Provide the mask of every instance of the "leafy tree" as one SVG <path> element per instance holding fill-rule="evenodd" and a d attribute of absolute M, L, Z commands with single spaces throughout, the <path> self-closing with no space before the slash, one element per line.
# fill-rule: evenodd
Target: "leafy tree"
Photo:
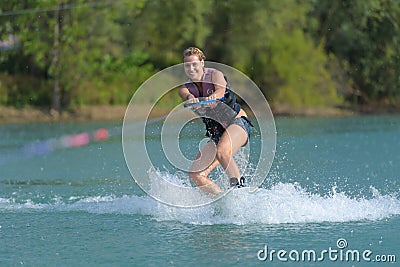
<path fill-rule="evenodd" d="M 400 95 L 400 82 L 398 78 L 400 71 L 399 59 L 400 57 L 399 46 L 400 26 L 400 2 L 387 0 L 372 0 L 368 1 L 313 1 L 313 12 L 310 14 L 318 18 L 319 26 L 314 33 L 317 39 L 322 40 L 326 40 L 325 48 L 327 52 L 335 54 L 343 63 L 349 65 L 349 71 L 354 81 L 354 93 L 361 92 L 362 97 L 362 101 L 378 100 L 386 98 L 392 99 Z"/>
<path fill-rule="evenodd" d="M 272 101 L 278 104 L 283 103 L 297 107 L 335 105 L 340 102 L 335 86 L 326 68 L 327 58 L 322 49 L 315 46 L 311 38 L 307 36 L 304 30 L 306 26 L 306 15 L 310 7 L 307 2 L 287 0 L 279 1 L 227 1 L 217 7 L 222 8 L 213 15 L 217 16 L 213 25 L 227 24 L 227 30 L 219 37 L 217 42 L 223 41 L 224 50 L 222 54 L 223 60 L 230 63 L 239 69 L 250 75 Z M 221 16 L 222 22 L 218 23 L 219 16 L 225 8 L 230 17 Z"/>
<path fill-rule="evenodd" d="M 209 15 L 213 8 L 212 1 L 183 0 L 163 0 L 161 1 L 147 1 L 135 15 L 130 17 L 126 14 L 123 16 L 125 21 L 124 34 L 129 45 L 144 51 L 149 54 L 151 59 L 157 67 L 164 68 L 174 64 L 180 63 L 182 59 L 181 53 L 186 46 L 193 45 L 204 47 L 206 38 L 210 33 L 210 29 L 208 21 Z"/>
<path fill-rule="evenodd" d="M 354 1 L 304 0 L 259 1 L 225 0 L 218 1 L 174 0 L 149 1 L 145 0 L 126 1 L 64 0 L 8 0 L 0 8 L 0 39 L 4 40 L 11 35 L 19 37 L 19 49 L 0 52 L 1 71 L 0 102 L 22 105 L 27 103 L 50 104 L 56 109 L 77 105 L 126 103 L 139 85 L 155 71 L 181 62 L 181 51 L 189 45 L 203 47 L 209 60 L 229 64 L 244 72 L 257 83 L 271 102 L 299 107 L 335 105 L 342 102 L 336 90 L 352 87 L 352 94 L 366 101 L 383 99 L 395 102 L 400 96 L 400 45 L 400 2 L 387 0 Z"/>
<path fill-rule="evenodd" d="M 79 104 L 119 103 L 127 101 L 128 97 L 119 98 L 118 85 L 110 89 L 110 85 L 103 82 L 103 76 L 107 76 L 110 69 L 101 65 L 109 66 L 111 61 L 115 65 L 121 64 L 120 58 L 125 57 L 124 42 L 119 26 L 114 20 L 123 4 L 134 10 L 136 3 L 127 3 L 121 2 L 110 5 L 101 5 L 97 2 L 80 0 L 74 1 L 68 1 L 47 0 L 45 1 L 25 1 L 22 5 L 20 1 L 9 1 L 7 6 L 3 10 L 16 11 L 14 15 L 1 17 L 6 26 L 1 28 L 2 36 L 6 34 L 16 34 L 21 41 L 21 49 L 13 53 L 21 57 L 28 57 L 32 59 L 32 65 L 42 70 L 44 78 L 51 83 L 52 107 L 57 110 L 61 110 L 62 105 L 67 106 L 72 103 Z M 93 89 L 90 97 L 84 97 L 82 86 Z M 142 69 L 148 72 L 150 68 L 146 67 Z M 7 61 L 8 57 L 3 57 L 2 61 Z M 128 56 L 127 64 L 131 63 Z M 137 78 L 134 74 L 132 79 Z"/>

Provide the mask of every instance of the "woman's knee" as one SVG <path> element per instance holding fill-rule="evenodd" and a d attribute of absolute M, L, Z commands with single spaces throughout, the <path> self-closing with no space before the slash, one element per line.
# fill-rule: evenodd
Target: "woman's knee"
<path fill-rule="evenodd" d="M 227 145 L 220 144 L 217 148 L 216 156 L 217 158 L 220 162 L 224 162 L 232 157 L 232 150 L 231 146 Z"/>
<path fill-rule="evenodd" d="M 197 185 L 203 185 L 205 183 L 206 179 L 207 176 L 206 176 L 204 172 L 189 172 L 189 178 Z"/>

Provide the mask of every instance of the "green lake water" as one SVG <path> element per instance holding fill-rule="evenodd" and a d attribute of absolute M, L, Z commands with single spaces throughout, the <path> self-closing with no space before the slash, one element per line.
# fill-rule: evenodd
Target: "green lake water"
<path fill-rule="evenodd" d="M 49 123 L 0 125 L 0 266 L 264 266 L 395 266 L 400 260 L 400 244 L 398 236 L 400 229 L 400 116 L 368 116 L 362 117 L 308 118 L 276 118 L 277 142 L 275 158 L 269 173 L 257 194 L 229 194 L 222 204 L 218 202 L 198 208 L 184 209 L 161 204 L 145 193 L 137 186 L 127 168 L 118 131 L 121 123 Z M 60 149 L 33 154 L 26 150 L 27 145 L 68 135 L 94 131 L 101 128 L 113 129 L 113 136 L 103 141 L 92 142 L 82 147 Z M 203 129 L 185 137 L 186 143 L 197 143 L 202 137 Z M 151 152 L 152 161 L 163 161 L 161 153 Z M 173 175 L 167 169 L 161 175 Z M 144 152 L 138 151 L 139 158 Z"/>

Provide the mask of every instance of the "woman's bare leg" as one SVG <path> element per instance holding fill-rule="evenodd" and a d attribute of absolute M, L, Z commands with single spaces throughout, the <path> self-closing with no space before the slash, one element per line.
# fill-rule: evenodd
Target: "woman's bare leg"
<path fill-rule="evenodd" d="M 233 158 L 233 156 L 247 141 L 248 137 L 246 132 L 243 128 L 235 124 L 231 124 L 226 130 L 223 134 L 217 146 L 217 150 L 216 157 L 219 162 L 225 171 L 229 178 L 235 177 L 239 179 L 241 175 L 240 171 L 236 163 Z"/>
<path fill-rule="evenodd" d="M 216 195 L 222 192 L 218 185 L 213 182 L 208 176 L 211 171 L 219 164 L 218 160 L 216 158 L 216 145 L 212 142 L 208 142 L 197 156 L 195 161 L 193 162 L 189 172 L 189 176 L 194 183 L 204 192 L 210 195 Z"/>
<path fill-rule="evenodd" d="M 244 129 L 238 125 L 232 124 L 226 130 L 223 134 L 217 146 L 212 142 L 208 142 L 197 156 L 190 169 L 189 176 L 194 183 L 206 193 L 212 195 L 217 195 L 222 191 L 208 176 L 213 169 L 220 164 L 223 168 L 229 178 L 235 177 L 239 179 L 242 176 L 239 169 L 232 156 L 247 142 L 248 136 Z"/>

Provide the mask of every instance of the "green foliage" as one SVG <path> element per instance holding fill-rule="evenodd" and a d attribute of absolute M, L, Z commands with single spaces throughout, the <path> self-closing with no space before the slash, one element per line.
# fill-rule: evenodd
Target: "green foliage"
<path fill-rule="evenodd" d="M 330 75 L 325 68 L 327 62 L 327 58 L 322 49 L 315 46 L 310 37 L 306 36 L 303 29 L 306 24 L 306 15 L 310 7 L 303 2 L 284 0 L 278 2 L 273 0 L 267 1 L 244 1 L 236 0 L 229 8 L 230 20 L 230 31 L 225 33 L 223 37 L 226 49 L 222 55 L 224 59 L 235 67 L 249 74 L 273 102 L 300 107 L 336 105 L 340 102 L 335 86 Z M 226 5 L 233 2 L 229 1 Z"/>
<path fill-rule="evenodd" d="M 288 104 L 297 107 L 326 106 L 340 104 L 340 99 L 337 94 L 335 86 L 330 75 L 325 68 L 327 62 L 327 58 L 320 47 L 316 48 L 313 46 L 311 40 L 306 39 L 302 31 L 298 30 L 289 35 L 282 34 L 273 39 L 271 43 L 271 50 L 274 51 L 271 59 L 271 63 L 276 72 L 277 79 L 281 80 L 281 85 L 277 90 L 273 98 L 275 103 Z"/>
<path fill-rule="evenodd" d="M 48 104 L 50 100 L 48 92 L 49 84 L 45 80 L 37 78 L 31 75 L 23 74 L 10 75 L 5 73 L 0 73 L 0 105 L 13 106 L 18 107 L 31 106 L 42 106 Z"/>
<path fill-rule="evenodd" d="M 132 17 L 131 10 L 126 10 L 122 13 L 123 29 L 125 38 L 130 47 L 134 47 L 141 50 L 145 50 L 151 57 L 151 60 L 160 68 L 164 68 L 174 64 L 180 63 L 182 59 L 182 52 L 185 47 L 191 45 L 196 45 L 200 47 L 204 47 L 206 39 L 211 33 L 208 21 L 208 17 L 213 8 L 213 2 L 209 0 L 204 1 L 192 0 L 164 0 L 160 1 L 148 1 Z"/>
<path fill-rule="evenodd" d="M 150 1 L 146 0 L 125 1 L 65 0 L 8 0 L 0 8 L 0 39 L 5 40 L 9 35 L 17 36 L 20 41 L 19 49 L 0 52 L 0 104 L 15 105 L 52 105 L 58 93 L 64 107 L 97 104 L 126 104 L 143 81 L 159 70 L 181 62 L 183 48 L 193 45 L 203 48 L 209 60 L 228 64 L 242 71 L 255 81 L 272 103 L 301 107 L 332 106 L 342 103 L 342 95 L 349 100 L 378 101 L 384 99 L 394 101 L 400 98 L 400 2 L 388 0 L 353 1 L 276 0 L 223 0 L 219 1 L 175 0 Z M 170 105 L 179 101 L 173 94 L 162 98 Z"/>
<path fill-rule="evenodd" d="M 51 82 L 58 80 L 61 86 L 61 97 L 65 105 L 76 105 L 112 103 L 126 103 L 128 98 L 125 93 L 128 88 L 128 82 L 135 86 L 150 75 L 153 66 L 143 63 L 146 56 L 143 52 L 139 59 L 137 55 L 127 55 L 119 25 L 114 20 L 123 3 L 113 5 L 109 7 L 100 6 L 94 10 L 87 1 L 55 1 L 49 0 L 28 2 L 26 6 L 20 6 L 18 1 L 10 5 L 10 9 L 22 9 L 29 7 L 30 12 L 1 18 L 13 27 L 4 28 L 4 33 L 17 34 L 22 43 L 21 49 L 12 53 L 20 57 L 32 57 L 34 67 L 43 70 L 44 78 Z M 105 58 L 117 65 L 124 65 L 125 70 L 118 69 L 114 66 L 104 68 Z M 48 99 L 52 99 L 53 89 L 49 86 Z M 84 85 L 93 89 L 86 94 Z M 59 22 L 59 31 L 58 36 L 55 29 Z M 128 80 L 122 75 L 129 75 Z M 131 2 L 128 7 L 134 8 Z"/>
<path fill-rule="evenodd" d="M 315 1 L 314 9 L 312 15 L 318 18 L 320 25 L 314 33 L 317 39 L 326 39 L 326 52 L 335 54 L 341 61 L 350 66 L 350 72 L 354 82 L 353 87 L 362 93 L 363 99 L 365 101 L 397 97 L 400 95 L 400 82 L 398 78 L 400 71 L 399 59 L 400 59 L 399 41 L 400 35 L 400 2 L 387 0 L 372 0 L 368 1 Z"/>
<path fill-rule="evenodd" d="M 109 55 L 104 55 L 102 61 L 100 62 L 97 75 L 103 78 L 99 79 L 95 77 L 88 79 L 83 83 L 76 86 L 73 99 L 73 105 L 77 105 L 112 104 L 127 104 L 134 93 L 141 83 L 151 76 L 155 72 L 152 64 L 145 62 L 149 59 L 147 55 L 139 51 L 134 51 L 123 58 L 114 58 Z"/>

